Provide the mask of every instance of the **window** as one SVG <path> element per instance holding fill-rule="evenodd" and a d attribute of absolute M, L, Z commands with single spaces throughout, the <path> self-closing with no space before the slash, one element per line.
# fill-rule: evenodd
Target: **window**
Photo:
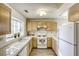
<path fill-rule="evenodd" d="M 23 21 L 19 20 L 21 19 L 13 18 L 12 16 L 11 25 L 11 32 L 12 34 L 20 32 L 22 35 L 24 31 L 24 29 Z"/>
<path fill-rule="evenodd" d="M 20 32 L 20 35 L 24 35 L 24 21 L 21 20 L 13 17 L 11 19 L 11 34 L 9 34 L 5 35 L 5 40 L 8 41 L 15 39 L 14 38 L 14 34 Z M 2 37 L 3 37 L 3 36 L 2 35 Z"/>

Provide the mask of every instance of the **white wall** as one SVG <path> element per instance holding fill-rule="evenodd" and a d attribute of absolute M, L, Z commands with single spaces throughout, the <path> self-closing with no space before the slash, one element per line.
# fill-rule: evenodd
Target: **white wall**
<path fill-rule="evenodd" d="M 57 22 L 58 28 L 63 24 L 68 22 L 68 20 L 63 18 L 57 18 Z"/>
<path fill-rule="evenodd" d="M 68 10 L 66 11 L 61 15 L 57 18 L 58 29 L 62 24 L 69 22 L 68 21 Z"/>
<path fill-rule="evenodd" d="M 6 7 L 7 5 L 11 10 L 11 16 L 18 18 L 24 21 L 25 19 L 25 17 L 17 11 L 10 6 L 10 5 L 5 3 Z"/>

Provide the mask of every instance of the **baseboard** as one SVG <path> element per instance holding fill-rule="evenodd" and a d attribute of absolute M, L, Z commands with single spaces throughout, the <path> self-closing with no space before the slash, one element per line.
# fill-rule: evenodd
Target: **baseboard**
<path fill-rule="evenodd" d="M 51 47 L 47 47 L 49 49 L 53 49 Z"/>
<path fill-rule="evenodd" d="M 37 49 L 37 47 L 33 47 L 32 49 Z"/>

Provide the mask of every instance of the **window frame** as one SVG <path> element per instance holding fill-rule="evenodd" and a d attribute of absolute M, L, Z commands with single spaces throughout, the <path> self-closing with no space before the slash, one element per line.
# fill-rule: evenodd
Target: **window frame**
<path fill-rule="evenodd" d="M 24 22 L 20 19 L 15 17 L 12 17 L 11 20 L 11 34 L 14 34 L 20 32 L 20 33 L 25 32 L 21 29 L 24 29 L 22 27 L 24 26 L 22 26 Z M 13 28 L 12 27 L 12 21 L 14 21 L 18 22 L 18 24 L 20 23 L 20 30 L 15 32 L 14 33 L 15 29 Z M 18 25 L 17 25 L 15 25 L 17 29 L 16 30 L 18 30 L 18 26 L 17 28 Z"/>

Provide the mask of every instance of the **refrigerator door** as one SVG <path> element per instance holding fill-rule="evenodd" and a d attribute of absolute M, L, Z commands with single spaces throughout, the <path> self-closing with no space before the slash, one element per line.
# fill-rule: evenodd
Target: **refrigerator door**
<path fill-rule="evenodd" d="M 73 22 L 68 22 L 70 23 L 67 23 L 61 26 L 59 30 L 59 38 L 60 38 L 66 41 L 71 43 L 72 44 L 76 44 L 76 42 L 74 42 L 75 35 L 74 37 L 75 29 L 74 31 L 75 27 Z"/>
<path fill-rule="evenodd" d="M 77 45 L 76 50 L 76 55 L 79 56 L 79 22 L 77 23 L 76 24 L 76 39 L 77 41 L 76 40 Z"/>
<path fill-rule="evenodd" d="M 75 54 L 74 49 L 76 46 L 70 44 L 62 40 L 59 40 L 59 49 L 63 57 L 64 56 L 74 56 Z"/>

